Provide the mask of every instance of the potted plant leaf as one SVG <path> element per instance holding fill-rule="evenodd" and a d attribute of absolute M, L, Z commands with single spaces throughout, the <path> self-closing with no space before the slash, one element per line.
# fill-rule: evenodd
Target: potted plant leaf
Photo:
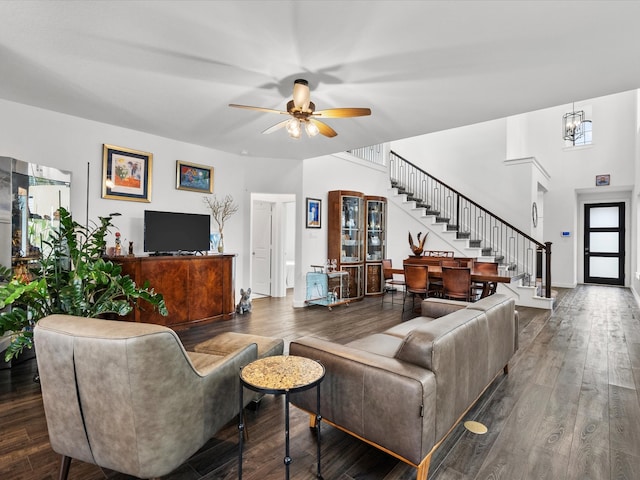
<path fill-rule="evenodd" d="M 0 306 L 0 310 L 7 309 L 0 314 L 0 336 L 10 331 L 11 341 L 5 353 L 6 362 L 22 353 L 25 348 L 33 348 L 33 328 L 39 319 L 52 314 L 63 314 L 102 318 L 127 315 L 134 307 L 143 308 L 145 302 L 164 316 L 168 314 L 163 296 L 149 287 L 148 282 L 138 287 L 129 276 L 121 274 L 121 266 L 105 259 L 106 235 L 112 225 L 113 214 L 100 218 L 100 224 L 90 227 L 81 225 L 74 221 L 67 210 L 59 208 L 59 229 L 52 232 L 48 240 L 43 240 L 42 257 L 35 268 L 31 270 L 31 278 L 13 278 L 12 269 L 0 266 Z"/>

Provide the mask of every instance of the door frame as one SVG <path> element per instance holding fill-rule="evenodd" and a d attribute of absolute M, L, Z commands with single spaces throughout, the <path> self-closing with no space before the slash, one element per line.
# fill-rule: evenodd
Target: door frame
<path fill-rule="evenodd" d="M 624 286 L 628 287 L 630 280 L 631 257 L 630 253 L 631 230 L 630 226 L 631 204 L 632 191 L 624 188 L 618 190 L 601 192 L 594 188 L 575 192 L 577 193 L 577 208 L 576 212 L 577 231 L 574 240 L 577 270 L 576 275 L 577 283 L 582 284 L 584 281 L 584 232 L 585 230 L 584 219 L 585 204 L 610 203 L 616 203 L 620 202 L 625 204 L 625 214 L 624 225 L 625 227 L 624 240 L 626 248 L 624 264 Z"/>
<path fill-rule="evenodd" d="M 286 281 L 285 248 L 284 233 L 286 228 L 289 228 L 287 219 L 284 212 L 286 203 L 296 203 L 296 194 L 282 194 L 250 193 L 250 199 L 251 203 L 250 232 L 249 249 L 253 244 L 253 238 L 254 232 L 252 231 L 253 219 L 253 204 L 254 200 L 262 201 L 271 203 L 275 206 L 272 212 L 272 237 L 271 241 L 272 249 L 271 276 L 271 296 L 276 297 L 282 297 L 286 296 Z M 253 279 L 251 278 L 253 270 L 253 256 L 249 254 L 249 267 L 250 285 Z M 294 224 L 291 228 L 295 228 Z"/>

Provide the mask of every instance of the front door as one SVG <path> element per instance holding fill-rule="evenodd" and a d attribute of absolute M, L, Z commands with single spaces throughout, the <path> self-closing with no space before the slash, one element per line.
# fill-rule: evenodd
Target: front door
<path fill-rule="evenodd" d="M 609 203 L 585 204 L 584 269 L 584 282 L 601 284 L 624 285 L 625 229 L 624 225 L 625 213 L 625 204 L 623 202 Z"/>

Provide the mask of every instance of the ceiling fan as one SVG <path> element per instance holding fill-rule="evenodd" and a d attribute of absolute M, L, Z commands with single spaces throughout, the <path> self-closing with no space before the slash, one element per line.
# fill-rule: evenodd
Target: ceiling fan
<path fill-rule="evenodd" d="M 292 138 L 300 138 L 302 125 L 309 136 L 313 137 L 319 133 L 327 137 L 334 137 L 338 134 L 333 128 L 317 118 L 345 118 L 371 115 L 370 108 L 337 108 L 315 111 L 315 104 L 310 101 L 310 91 L 307 80 L 297 79 L 294 83 L 292 100 L 288 101 L 286 111 L 236 104 L 228 104 L 232 107 L 289 115 L 294 118 L 287 119 L 272 126 L 262 132 L 264 134 L 269 134 L 281 128 L 286 127 L 287 131 Z"/>

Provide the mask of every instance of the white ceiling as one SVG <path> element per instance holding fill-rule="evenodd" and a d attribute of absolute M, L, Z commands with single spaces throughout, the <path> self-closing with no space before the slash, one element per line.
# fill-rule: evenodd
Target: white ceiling
<path fill-rule="evenodd" d="M 615 93 L 640 87 L 640 1 L 314 1 L 0 1 L 0 98 L 240 154 L 279 158 L 308 158 Z M 371 107 L 371 117 L 327 120 L 339 136 L 290 139 L 283 130 L 264 136 L 261 131 L 285 118 L 275 114 L 228 108 L 230 102 L 284 110 L 296 78 L 308 79 L 316 108 Z"/>

